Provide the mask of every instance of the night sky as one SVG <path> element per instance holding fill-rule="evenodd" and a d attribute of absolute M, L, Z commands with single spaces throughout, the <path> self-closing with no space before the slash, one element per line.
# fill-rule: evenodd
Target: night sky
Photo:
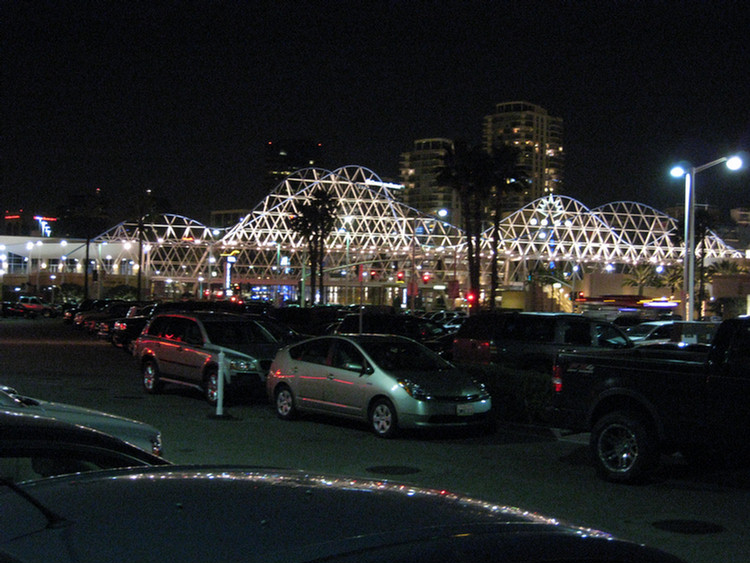
<path fill-rule="evenodd" d="M 333 168 L 349 164 L 368 167 L 385 179 L 397 179 L 399 155 L 418 138 L 445 137 L 481 142 L 482 118 L 500 102 L 522 100 L 537 104 L 565 120 L 566 192 L 590 207 L 614 200 L 637 200 L 660 208 L 682 203 L 682 184 L 667 175 L 671 163 L 688 158 L 697 166 L 750 145 L 750 4 L 744 1 L 582 2 L 351 1 L 197 2 L 0 1 L 2 33 L 2 166 L 0 207 L 50 213 L 71 193 L 98 189 L 118 203 L 125 216 L 146 187 L 170 201 L 174 212 L 205 220 L 209 209 L 251 208 L 259 201 L 263 146 L 268 140 L 305 137 L 324 143 Z M 697 201 L 750 207 L 750 172 L 730 175 L 717 168 L 699 174 Z"/>

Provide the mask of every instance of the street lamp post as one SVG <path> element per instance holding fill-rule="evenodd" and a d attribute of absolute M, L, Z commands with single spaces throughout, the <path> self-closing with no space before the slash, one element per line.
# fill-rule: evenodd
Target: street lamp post
<path fill-rule="evenodd" d="M 729 157 L 722 157 L 697 167 L 689 166 L 675 166 L 671 171 L 672 177 L 685 177 L 685 211 L 684 244 L 685 248 L 683 260 L 683 298 L 685 314 L 685 320 L 694 321 L 695 245 L 695 178 L 697 173 L 723 163 L 731 170 L 738 170 L 742 165 L 742 160 L 738 155 Z"/>

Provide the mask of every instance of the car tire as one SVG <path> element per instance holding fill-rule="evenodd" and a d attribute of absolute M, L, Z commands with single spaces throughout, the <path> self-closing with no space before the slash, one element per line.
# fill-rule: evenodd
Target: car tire
<path fill-rule="evenodd" d="M 398 419 L 396 411 L 391 401 L 385 398 L 379 398 L 372 403 L 369 410 L 369 419 L 370 427 L 377 436 L 383 438 L 391 438 L 396 435 L 398 427 Z"/>
<path fill-rule="evenodd" d="M 297 411 L 294 402 L 294 396 L 290 388 L 286 385 L 279 385 L 276 389 L 274 395 L 274 407 L 278 417 L 284 420 L 291 420 L 295 418 L 297 414 Z"/>
<path fill-rule="evenodd" d="M 161 392 L 163 388 L 163 383 L 160 378 L 158 367 L 156 363 L 153 359 L 147 359 L 142 365 L 142 384 L 147 393 L 152 394 L 157 394 Z"/>
<path fill-rule="evenodd" d="M 631 484 L 641 482 L 655 466 L 658 459 L 658 450 L 655 436 L 641 416 L 627 411 L 618 411 L 607 414 L 598 420 L 591 431 L 590 446 L 598 474 L 607 481 Z"/>
<path fill-rule="evenodd" d="M 206 401 L 212 406 L 216 406 L 218 399 L 218 377 L 219 377 L 217 368 L 211 368 L 205 374 L 203 382 L 203 390 Z"/>

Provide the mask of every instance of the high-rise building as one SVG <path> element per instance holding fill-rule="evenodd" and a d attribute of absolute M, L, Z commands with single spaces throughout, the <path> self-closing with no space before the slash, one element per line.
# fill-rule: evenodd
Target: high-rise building
<path fill-rule="evenodd" d="M 426 214 L 438 216 L 455 225 L 459 225 L 457 193 L 449 185 L 442 185 L 438 180 L 438 175 L 446 154 L 453 149 L 453 141 L 445 138 L 415 139 L 412 150 L 401 154 L 400 167 L 400 178 L 405 188 L 403 197 L 406 204 Z"/>
<path fill-rule="evenodd" d="M 270 141 L 266 143 L 264 154 L 264 169 L 263 188 L 266 196 L 290 175 L 299 170 L 312 167 L 325 168 L 323 144 L 319 142 L 305 139 L 288 139 L 286 140 Z"/>
<path fill-rule="evenodd" d="M 564 155 L 563 146 L 563 118 L 550 116 L 545 108 L 523 101 L 497 103 L 494 113 L 485 116 L 483 142 L 485 149 L 489 150 L 500 145 L 511 145 L 520 148 L 519 168 L 525 173 L 528 190 L 520 196 L 519 204 L 523 204 L 545 195 L 562 192 Z"/>

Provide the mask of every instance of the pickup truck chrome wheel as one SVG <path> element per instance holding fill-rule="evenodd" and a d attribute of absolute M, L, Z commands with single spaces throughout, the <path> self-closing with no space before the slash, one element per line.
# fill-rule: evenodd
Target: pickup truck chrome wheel
<path fill-rule="evenodd" d="M 616 482 L 629 483 L 637 482 L 643 478 L 647 471 L 653 467 L 657 458 L 657 453 L 654 440 L 647 426 L 637 414 L 622 411 L 618 411 L 606 415 L 597 421 L 592 431 L 590 444 L 598 472 L 605 479 Z"/>

